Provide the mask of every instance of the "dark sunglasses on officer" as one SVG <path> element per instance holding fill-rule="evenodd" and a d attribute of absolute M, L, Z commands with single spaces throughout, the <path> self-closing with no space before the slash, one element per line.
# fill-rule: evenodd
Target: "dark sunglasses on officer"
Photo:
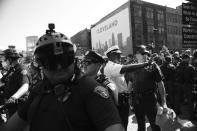
<path fill-rule="evenodd" d="M 84 59 L 86 60 L 82 61 L 82 63 L 84 66 L 88 66 L 92 64 L 100 64 L 101 66 L 101 62 L 94 60 L 88 59 Z"/>
<path fill-rule="evenodd" d="M 37 63 L 44 68 L 48 70 L 58 70 L 60 66 L 62 68 L 60 69 L 65 69 L 74 62 L 74 53 L 73 46 L 69 44 L 60 42 L 59 43 L 57 42 L 56 44 L 59 44 L 61 48 L 57 48 L 56 46 L 55 50 L 53 44 L 49 44 L 45 46 L 39 48 L 37 51 L 42 52 L 35 56 L 36 60 Z"/>

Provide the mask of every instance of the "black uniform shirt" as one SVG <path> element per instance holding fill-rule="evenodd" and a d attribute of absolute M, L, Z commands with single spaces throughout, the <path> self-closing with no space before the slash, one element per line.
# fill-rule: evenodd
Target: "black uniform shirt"
<path fill-rule="evenodd" d="M 185 68 L 184 73 L 184 80 L 185 84 L 191 84 L 192 87 L 194 84 L 194 79 L 196 76 L 195 72 L 195 68 L 191 65 L 190 64 Z"/>
<path fill-rule="evenodd" d="M 10 75 L 9 79 L 5 85 L 4 95 L 6 99 L 9 99 L 24 83 L 29 83 L 27 72 L 27 71 L 24 66 L 23 66 L 19 64 L 17 64 L 14 68 L 14 69 L 11 76 Z"/>
<path fill-rule="evenodd" d="M 163 77 L 163 76 L 159 67 L 159 66 L 155 63 L 151 65 L 142 69 L 136 71 L 132 73 L 132 83 L 133 91 L 139 93 L 144 93 L 148 92 L 153 91 L 156 89 L 156 82 L 158 82 L 162 81 Z"/>
<path fill-rule="evenodd" d="M 109 96 L 108 91 L 93 79 L 88 77 L 84 77 L 79 80 L 75 85 L 71 87 L 71 94 L 69 98 L 63 104 L 63 108 L 59 105 L 55 96 L 51 93 L 45 94 L 40 97 L 40 103 L 38 97 L 30 97 L 26 104 L 17 112 L 22 119 L 30 121 L 30 125 L 31 131 L 43 131 L 45 130 L 50 131 L 59 130 L 57 131 L 66 130 L 72 130 L 69 127 L 76 131 L 94 131 L 99 130 L 97 131 L 103 130 L 109 126 L 114 124 L 121 123 L 121 121 L 117 110 L 114 104 Z M 64 114 L 61 109 L 63 109 L 65 113 L 65 116 Z M 34 104 L 39 103 L 41 104 Z"/>
<path fill-rule="evenodd" d="M 161 70 L 163 74 L 164 78 L 164 80 L 165 82 L 170 81 L 174 82 L 175 78 L 176 67 L 172 64 L 168 63 L 164 63 L 161 67 Z"/>

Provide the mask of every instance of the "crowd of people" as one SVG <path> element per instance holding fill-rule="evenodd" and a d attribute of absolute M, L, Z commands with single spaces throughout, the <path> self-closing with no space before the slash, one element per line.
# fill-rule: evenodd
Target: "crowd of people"
<path fill-rule="evenodd" d="M 190 120 L 196 120 L 197 108 L 197 102 L 196 96 L 197 98 L 197 91 L 196 93 L 197 87 L 196 88 L 197 80 L 197 51 L 196 49 L 192 51 L 191 49 L 187 49 L 182 51 L 170 51 L 167 49 L 163 49 L 158 53 L 154 53 L 150 54 L 159 67 L 161 71 L 166 92 L 166 100 L 168 107 L 172 108 L 178 116 L 182 117 L 186 117 Z M 132 62 L 130 63 L 135 63 L 136 61 L 135 57 L 130 57 L 129 59 L 125 61 L 125 63 Z M 187 109 L 187 112 L 183 111 L 183 104 L 186 111 Z M 127 78 L 129 82 L 130 76 L 128 74 Z M 146 47 L 143 47 L 144 50 L 146 50 Z M 138 58 L 137 54 L 136 55 Z"/>
<path fill-rule="evenodd" d="M 79 60 L 75 55 L 77 48 L 65 35 L 54 30 L 55 26 L 51 23 L 49 28 L 44 35 L 40 37 L 36 44 L 36 47 L 32 61 L 27 66 L 22 64 L 20 60 L 23 56 L 17 53 L 15 49 L 8 49 L 3 51 L 1 62 L 1 77 L 0 112 L 7 111 L 6 122 L 0 124 L 0 130 L 5 131 L 19 131 L 23 130 L 38 131 L 48 130 L 49 131 L 55 130 L 59 131 L 63 130 L 70 131 L 122 131 L 127 130 L 128 123 L 128 119 L 130 112 L 134 113 L 136 117 L 138 126 L 138 131 L 145 131 L 145 115 L 148 119 L 151 127 L 153 131 L 160 131 L 161 129 L 156 122 L 156 116 L 158 112 L 158 108 L 162 108 L 164 112 L 172 108 L 179 117 L 186 115 L 182 111 L 182 105 L 186 105 L 188 119 L 196 119 L 197 111 L 196 103 L 197 97 L 197 50 L 191 51 L 187 50 L 181 53 L 177 52 L 171 52 L 168 50 L 162 50 L 158 53 L 148 50 L 145 45 L 139 45 L 136 49 L 135 55 L 129 55 L 124 61 L 121 56 L 122 52 L 117 45 L 109 48 L 105 53 L 106 59 L 96 52 L 91 50 L 86 52 L 83 58 Z"/>

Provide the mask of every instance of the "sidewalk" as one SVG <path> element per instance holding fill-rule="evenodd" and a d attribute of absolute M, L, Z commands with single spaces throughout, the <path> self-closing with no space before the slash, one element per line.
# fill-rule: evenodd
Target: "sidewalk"
<path fill-rule="evenodd" d="M 179 122 L 178 124 L 180 125 L 177 126 L 177 123 L 176 126 L 178 127 L 180 127 L 172 131 L 197 131 L 197 121 L 195 121 L 191 123 L 190 121 L 186 120 L 179 119 L 180 124 Z M 127 129 L 127 131 L 137 131 L 137 122 L 134 114 L 131 114 L 129 117 L 129 121 Z M 147 131 L 152 131 L 150 125 L 148 121 L 146 121 L 146 127 Z M 161 130 L 164 131 L 168 131 L 166 130 Z M 182 124 L 182 128 L 181 126 Z M 184 126 L 186 127 L 183 127 Z"/>

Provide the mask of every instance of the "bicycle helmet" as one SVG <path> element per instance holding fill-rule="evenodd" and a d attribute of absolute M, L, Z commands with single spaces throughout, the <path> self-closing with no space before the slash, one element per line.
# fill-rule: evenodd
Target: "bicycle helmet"
<path fill-rule="evenodd" d="M 56 70 L 59 64 L 60 65 L 62 66 L 62 68 L 66 68 L 73 63 L 75 58 L 74 57 L 76 51 L 76 47 L 64 34 L 56 32 L 54 31 L 55 25 L 53 24 L 49 24 L 49 30 L 46 30 L 46 34 L 40 37 L 36 44 L 36 48 L 34 53 L 36 60 L 38 63 L 40 65 L 45 68 L 49 70 Z"/>

